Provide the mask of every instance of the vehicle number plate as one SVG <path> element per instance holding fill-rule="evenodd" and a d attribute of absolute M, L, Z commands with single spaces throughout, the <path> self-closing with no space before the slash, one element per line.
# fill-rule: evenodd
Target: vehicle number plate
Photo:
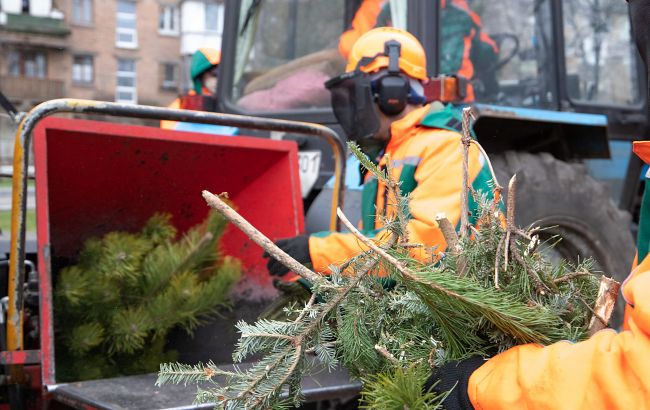
<path fill-rule="evenodd" d="M 313 187 L 317 180 L 319 174 L 321 158 L 321 151 L 298 151 L 299 167 L 299 173 L 301 184 L 301 189 L 302 197 L 305 198 Z"/>

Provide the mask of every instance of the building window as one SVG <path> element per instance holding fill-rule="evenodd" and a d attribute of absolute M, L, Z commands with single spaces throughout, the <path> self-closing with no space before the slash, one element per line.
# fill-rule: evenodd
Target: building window
<path fill-rule="evenodd" d="M 20 76 L 34 78 L 45 78 L 47 73 L 46 54 L 40 51 L 18 50 L 10 50 L 8 57 L 8 73 L 12 76 Z"/>
<path fill-rule="evenodd" d="M 21 3 L 21 12 L 24 13 L 29 14 L 30 12 L 30 0 L 22 0 Z"/>
<path fill-rule="evenodd" d="M 159 24 L 159 33 L 167 35 L 177 35 L 179 32 L 179 11 L 178 7 L 174 6 L 164 5 L 160 5 Z"/>
<path fill-rule="evenodd" d="M 78 55 L 73 57 L 72 79 L 74 83 L 88 85 L 93 83 L 93 57 L 86 55 Z"/>
<path fill-rule="evenodd" d="M 87 25 L 91 25 L 93 22 L 93 5 L 92 0 L 73 0 L 72 5 L 72 21 L 77 24 Z"/>
<path fill-rule="evenodd" d="M 116 98 L 116 102 L 129 103 L 137 103 L 136 82 L 136 73 L 135 60 L 131 59 L 120 59 L 117 60 L 117 77 Z"/>
<path fill-rule="evenodd" d="M 132 1 L 118 0 L 117 5 L 117 17 L 116 40 L 116 46 L 123 48 L 137 48 L 136 13 L 136 3 Z"/>
<path fill-rule="evenodd" d="M 168 90 L 177 90 L 178 86 L 179 70 L 178 64 L 174 63 L 161 63 L 161 88 Z"/>
<path fill-rule="evenodd" d="M 224 5 L 221 3 L 206 3 L 205 14 L 205 31 L 215 31 L 219 33 L 223 33 Z"/>

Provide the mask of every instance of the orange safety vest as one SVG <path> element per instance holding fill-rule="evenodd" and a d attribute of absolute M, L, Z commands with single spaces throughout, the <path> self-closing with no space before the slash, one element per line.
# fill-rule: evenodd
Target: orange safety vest
<path fill-rule="evenodd" d="M 160 128 L 165 129 L 169 129 L 171 130 L 176 129 L 177 122 L 168 120 L 160 120 Z M 168 108 L 178 109 L 182 108 L 181 105 L 181 98 L 176 98 L 173 102 L 168 105 Z M 203 86 L 202 95 L 211 95 L 211 91 L 204 87 Z M 196 95 L 196 92 L 192 89 L 188 91 L 188 95 L 193 96 L 191 95 Z"/>
<path fill-rule="evenodd" d="M 381 168 L 390 161 L 392 177 L 402 182 L 401 189 L 404 194 L 410 192 L 409 201 L 410 220 L 407 225 L 408 242 L 437 247 L 437 252 L 444 251 L 446 243 L 435 219 L 438 213 L 444 212 L 454 227 L 459 223 L 461 210 L 460 203 L 462 183 L 462 165 L 461 136 L 458 132 L 425 126 L 421 123 L 430 110 L 430 105 L 415 110 L 391 125 L 391 138 L 379 163 Z M 329 265 L 342 263 L 368 249 L 350 233 L 328 233 L 314 234 L 309 237 L 309 250 L 314 271 L 326 274 L 330 274 Z M 393 217 L 396 212 L 395 207 L 390 205 L 396 203 L 393 193 L 387 191 L 384 184 L 368 172 L 364 181 L 364 195 L 368 192 L 375 196 L 366 202 L 371 209 L 362 209 L 363 218 L 361 228 L 365 234 L 380 240 L 384 237 L 382 216 Z M 483 189 L 476 184 L 480 181 L 483 188 L 488 188 L 489 171 L 483 163 L 477 148 L 472 143 L 469 153 L 470 182 L 478 189 Z M 432 256 L 421 248 L 411 248 L 411 254 L 415 258 L 426 262 Z"/>

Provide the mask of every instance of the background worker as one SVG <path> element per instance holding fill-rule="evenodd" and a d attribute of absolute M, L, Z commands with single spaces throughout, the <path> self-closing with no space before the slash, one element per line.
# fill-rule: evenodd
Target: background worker
<path fill-rule="evenodd" d="M 192 88 L 188 91 L 186 95 L 212 95 L 216 89 L 218 74 L 217 72 L 221 57 L 221 53 L 217 50 L 212 48 L 201 48 L 192 55 L 190 67 L 190 75 L 192 84 Z M 178 123 L 174 121 L 163 120 L 160 124 L 161 128 L 166 129 L 177 129 Z M 181 99 L 179 96 L 167 107 L 172 108 L 181 108 Z"/>
<path fill-rule="evenodd" d="M 641 209 L 637 243 L 637 254 L 632 272 L 622 286 L 626 307 L 623 331 L 619 333 L 609 330 L 600 331 L 587 340 L 579 343 L 559 342 L 546 347 L 530 344 L 517 346 L 486 361 L 478 357 L 448 364 L 433 372 L 425 387 L 441 392 L 453 390 L 442 405 L 449 409 L 650 409 L 650 316 L 650 186 L 650 175 L 646 175 L 645 188 Z M 633 34 L 647 71 L 650 54 L 650 0 L 629 0 Z M 634 142 L 634 151 L 646 164 L 650 164 L 650 141 Z M 650 107 L 647 115 L 650 121 Z M 650 87 L 647 94 L 650 100 Z M 646 130 L 646 138 L 650 136 Z"/>
<path fill-rule="evenodd" d="M 326 85 L 332 96 L 332 103 L 336 117 L 350 140 L 356 141 L 369 156 L 382 168 L 389 166 L 394 179 L 401 181 L 401 194 L 409 194 L 409 211 L 411 217 L 407 225 L 409 241 L 443 249 L 447 245 L 435 219 L 437 213 L 444 212 L 453 225 L 459 223 L 461 210 L 460 201 L 462 182 L 462 153 L 458 128 L 461 122 L 454 115 L 456 111 L 436 103 L 425 105 L 421 82 L 427 81 L 425 52 L 418 40 L 408 32 L 393 28 L 383 27 L 371 30 L 361 36 L 350 51 L 345 73 L 328 81 Z M 329 274 L 329 265 L 346 261 L 365 250 L 351 233 L 322 232 L 278 241 L 279 246 L 300 262 L 312 264 L 314 271 Z M 383 183 L 369 173 L 364 176 L 362 199 L 362 230 L 368 235 L 380 240 L 385 236 L 383 220 L 394 216 L 396 199 Z M 470 180 L 475 190 L 491 193 L 488 184 L 490 177 L 489 170 L 482 163 L 478 150 L 472 145 L 469 152 Z M 267 265 L 272 275 L 284 275 L 289 270 L 271 258 Z M 412 255 L 422 260 L 430 257 L 423 248 L 412 248 Z"/>
<path fill-rule="evenodd" d="M 221 59 L 221 52 L 212 48 L 201 48 L 192 55 L 190 67 L 190 75 L 192 84 L 192 88 L 188 91 L 187 96 L 203 95 L 209 97 L 215 93 L 218 81 L 218 69 Z M 189 123 L 164 120 L 160 124 L 161 128 L 188 131 L 201 132 L 222 135 L 237 135 L 238 129 L 234 127 L 216 125 Z M 170 108 L 184 108 L 181 97 L 179 97 L 168 106 Z"/>

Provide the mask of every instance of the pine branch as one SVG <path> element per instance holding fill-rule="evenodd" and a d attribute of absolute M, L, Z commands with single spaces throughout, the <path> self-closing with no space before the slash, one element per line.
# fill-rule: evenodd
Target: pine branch
<path fill-rule="evenodd" d="M 448 289 L 429 279 L 416 274 L 398 260 L 376 245 L 356 229 L 345 216 L 339 208 L 337 214 L 343 223 L 359 240 L 378 254 L 399 271 L 405 279 L 419 285 L 423 285 L 428 288 L 460 302 L 464 308 L 482 315 L 501 330 L 523 342 L 546 342 L 550 340 L 548 336 L 525 324 L 534 324 L 550 318 L 543 316 L 526 313 L 526 306 L 517 306 L 516 302 L 499 295 L 489 295 L 490 290 L 477 288 L 473 289 L 477 294 L 475 298 L 469 296 L 471 286 L 470 282 L 462 283 L 459 279 L 458 284 L 465 288 L 463 294 Z M 497 308 L 498 304 L 492 305 L 481 301 L 490 299 L 495 300 L 500 298 L 503 303 L 509 302 L 513 305 L 507 307 L 519 310 L 519 315 L 510 314 L 507 310 L 501 310 Z M 431 308 L 436 309 L 436 305 Z M 424 296 L 425 300 L 429 299 Z"/>

